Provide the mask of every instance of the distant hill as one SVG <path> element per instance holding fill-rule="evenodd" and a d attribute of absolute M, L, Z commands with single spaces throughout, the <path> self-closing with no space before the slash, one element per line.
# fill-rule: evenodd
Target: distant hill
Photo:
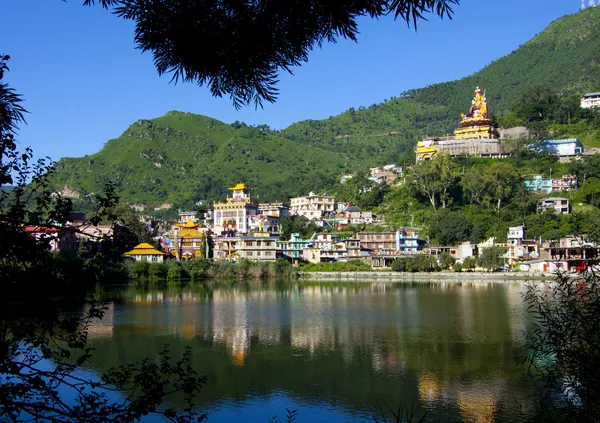
<path fill-rule="evenodd" d="M 486 90 L 491 112 L 496 115 L 506 114 L 528 86 L 541 82 L 548 82 L 565 94 L 600 91 L 600 8 L 592 8 L 557 20 L 523 46 L 472 75 L 462 79 L 412 90 L 384 103 L 353 109 L 325 120 L 309 120 L 296 123 L 282 131 L 273 131 L 265 127 L 249 127 L 241 123 L 227 124 L 208 117 L 173 111 L 163 117 L 135 122 L 119 138 L 108 141 L 98 153 L 81 158 L 63 158 L 56 164 L 55 187 L 71 186 L 83 194 L 100 191 L 108 179 L 115 183 L 123 200 L 134 203 L 187 205 L 200 198 L 211 200 L 225 195 L 228 187 L 242 181 L 255 188 L 255 195 L 264 201 L 285 200 L 290 196 L 325 189 L 338 181 L 342 173 L 393 162 L 401 163 L 413 161 L 414 144 L 423 135 L 442 135 L 451 132 L 457 123 L 459 114 L 467 110 L 476 85 Z"/>

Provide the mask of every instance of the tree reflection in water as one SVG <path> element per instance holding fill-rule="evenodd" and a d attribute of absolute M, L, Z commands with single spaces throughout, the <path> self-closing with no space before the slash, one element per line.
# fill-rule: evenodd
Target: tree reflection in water
<path fill-rule="evenodd" d="M 522 283 L 418 284 L 353 284 L 293 283 L 273 284 L 257 282 L 224 287 L 209 284 L 158 288 L 123 287 L 102 294 L 110 302 L 109 318 L 93 326 L 90 331 L 91 345 L 97 349 L 95 366 L 102 369 L 146 356 L 168 342 L 175 354 L 192 345 L 194 366 L 200 373 L 210 376 L 201 406 L 225 418 L 235 415 L 236 406 L 270 408 L 283 397 L 300 408 L 335 407 L 324 419 L 330 421 L 371 420 L 378 403 L 395 404 L 415 400 L 422 409 L 430 412 L 427 421 L 515 422 L 526 419 L 518 405 L 528 409 L 532 388 L 515 357 L 523 354 L 521 337 L 526 317 L 521 302 Z"/>

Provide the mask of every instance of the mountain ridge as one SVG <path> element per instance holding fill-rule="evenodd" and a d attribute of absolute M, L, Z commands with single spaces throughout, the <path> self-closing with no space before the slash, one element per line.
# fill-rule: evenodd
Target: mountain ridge
<path fill-rule="evenodd" d="M 411 90 L 382 103 L 356 109 L 352 108 L 328 119 L 298 121 L 281 130 L 271 130 L 265 125 L 251 126 L 238 122 L 227 124 L 211 117 L 176 111 L 151 119 L 140 119 L 128 127 L 120 137 L 108 141 L 99 152 L 80 158 L 64 158 L 57 162 L 54 178 L 55 187 L 70 185 L 82 193 L 99 192 L 106 181 L 112 181 L 125 202 L 158 204 L 167 202 L 185 206 L 201 198 L 211 200 L 227 195 L 227 187 L 243 181 L 256 188 L 255 194 L 262 200 L 284 200 L 288 197 L 325 189 L 335 184 L 343 173 L 394 162 L 401 164 L 413 161 L 416 141 L 426 135 L 443 135 L 451 133 L 459 120 L 459 113 L 467 110 L 475 87 L 486 89 L 491 113 L 504 116 L 518 100 L 527 86 L 542 82 L 549 83 L 565 94 L 600 90 L 600 7 L 559 18 L 525 44 L 467 77 Z"/>

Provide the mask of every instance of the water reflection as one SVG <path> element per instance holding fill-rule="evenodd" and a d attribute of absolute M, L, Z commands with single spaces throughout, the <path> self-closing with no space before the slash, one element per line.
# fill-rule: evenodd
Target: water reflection
<path fill-rule="evenodd" d="M 180 353 L 187 344 L 194 348 L 194 364 L 200 372 L 211 377 L 201 405 L 227 420 L 235 415 L 234 406 L 242 401 L 245 407 L 272 407 L 271 398 L 284 398 L 304 409 L 318 405 L 333 410 L 322 418 L 326 421 L 371 420 L 379 402 L 392 405 L 413 400 L 430 412 L 429 421 L 505 422 L 523 420 L 516 401 L 527 401 L 531 389 L 522 367 L 514 361 L 520 354 L 526 315 L 521 301 L 522 283 L 405 284 L 264 284 L 259 282 L 225 287 L 212 285 L 154 288 L 122 287 L 99 294 L 109 302 L 107 317 L 90 328 L 91 343 L 97 348 L 97 367 L 102 369 L 157 353 L 163 343 L 169 343 L 174 353 Z"/>

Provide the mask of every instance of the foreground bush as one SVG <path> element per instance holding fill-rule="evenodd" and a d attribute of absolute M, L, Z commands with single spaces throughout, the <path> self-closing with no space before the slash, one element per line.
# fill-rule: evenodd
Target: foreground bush
<path fill-rule="evenodd" d="M 558 274 L 553 284 L 545 285 L 528 285 L 524 300 L 533 318 L 527 333 L 528 360 L 529 370 L 532 376 L 541 382 L 542 392 L 542 405 L 549 406 L 548 418 L 563 421 L 600 422 L 600 334 L 600 278 L 596 273 L 590 272 L 575 278 L 567 274 Z"/>
<path fill-rule="evenodd" d="M 357 260 L 351 260 L 347 262 L 334 262 L 328 263 L 324 262 L 318 263 L 311 263 L 300 266 L 300 270 L 308 272 L 350 272 L 373 271 L 370 265 L 364 262 Z"/>

